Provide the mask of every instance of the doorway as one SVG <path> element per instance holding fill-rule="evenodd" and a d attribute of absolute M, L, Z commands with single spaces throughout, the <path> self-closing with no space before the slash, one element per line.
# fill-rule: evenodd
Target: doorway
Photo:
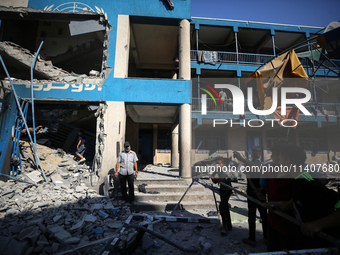
<path fill-rule="evenodd" d="M 153 138 L 153 129 L 140 129 L 139 132 L 139 145 L 138 154 L 142 156 L 141 157 L 139 160 L 141 164 L 148 164 L 153 163 Z"/>

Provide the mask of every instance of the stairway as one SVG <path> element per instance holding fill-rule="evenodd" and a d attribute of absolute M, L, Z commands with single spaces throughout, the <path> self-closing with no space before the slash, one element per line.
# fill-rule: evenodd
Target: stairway
<path fill-rule="evenodd" d="M 189 180 L 182 179 L 178 178 L 164 179 L 137 179 L 135 182 L 135 200 L 134 209 L 141 211 L 156 211 L 173 210 L 176 205 L 183 195 L 189 186 L 191 181 Z M 212 191 L 206 188 L 202 185 L 198 183 L 194 183 L 186 194 L 177 210 L 207 209 L 211 209 L 215 210 L 215 204 Z M 138 186 L 143 184 L 147 184 L 145 187 L 146 194 L 138 191 Z"/>

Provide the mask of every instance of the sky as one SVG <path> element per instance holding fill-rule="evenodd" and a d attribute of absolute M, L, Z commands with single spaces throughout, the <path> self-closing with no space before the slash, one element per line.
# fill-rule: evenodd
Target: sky
<path fill-rule="evenodd" d="M 326 27 L 331 21 L 340 21 L 340 0 L 257 0 L 191 0 L 191 17 L 200 17 L 226 19 L 263 22 L 309 26 Z"/>

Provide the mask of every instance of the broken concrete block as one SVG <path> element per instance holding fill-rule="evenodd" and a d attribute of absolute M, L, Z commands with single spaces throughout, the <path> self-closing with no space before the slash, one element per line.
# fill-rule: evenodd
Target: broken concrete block
<path fill-rule="evenodd" d="M 63 215 L 57 215 L 53 218 L 53 222 L 56 223 L 62 218 L 63 218 Z"/>
<path fill-rule="evenodd" d="M 113 229 L 117 229 L 123 225 L 125 223 L 123 222 L 115 221 L 112 219 L 108 219 L 107 221 L 106 219 L 105 225 L 110 228 Z"/>
<path fill-rule="evenodd" d="M 22 230 L 18 236 L 18 238 L 21 242 L 22 241 L 26 239 L 26 240 L 30 240 L 33 245 L 35 244 L 41 233 L 41 232 L 37 226 L 35 227 L 33 226 Z"/>
<path fill-rule="evenodd" d="M 102 210 L 100 210 L 99 213 L 100 216 L 105 219 L 109 217 L 109 214 L 108 214 Z"/>
<path fill-rule="evenodd" d="M 73 236 L 62 227 L 60 226 L 56 226 L 48 228 L 48 232 L 56 238 L 59 242 L 67 244 L 75 244 L 80 242 L 80 239 L 76 237 L 71 237 Z"/>
<path fill-rule="evenodd" d="M 39 171 L 34 171 L 25 175 L 31 180 L 29 181 L 31 181 L 35 183 L 40 183 L 38 182 L 43 181 L 43 177 L 42 179 L 41 174 Z"/>
<path fill-rule="evenodd" d="M 64 183 L 63 180 L 59 174 L 55 174 L 51 176 L 51 181 L 56 184 L 62 184 Z"/>
<path fill-rule="evenodd" d="M 64 242 L 66 244 L 76 244 L 80 242 L 80 238 L 76 237 L 69 237 L 71 238 L 67 238 Z"/>
<path fill-rule="evenodd" d="M 95 222 L 97 219 L 97 217 L 91 214 L 87 214 L 84 219 L 86 223 L 87 222 Z"/>
<path fill-rule="evenodd" d="M 91 204 L 91 209 L 94 210 L 102 210 L 104 206 L 103 204 L 93 204 L 92 206 Z"/>
<path fill-rule="evenodd" d="M 77 222 L 77 223 L 70 228 L 70 231 L 75 231 L 82 228 L 83 224 L 84 224 L 85 218 L 87 216 L 84 216 L 82 220 Z"/>
<path fill-rule="evenodd" d="M 112 203 L 110 202 L 105 205 L 104 206 L 105 211 L 106 210 L 110 210 L 114 209 L 114 207 Z"/>

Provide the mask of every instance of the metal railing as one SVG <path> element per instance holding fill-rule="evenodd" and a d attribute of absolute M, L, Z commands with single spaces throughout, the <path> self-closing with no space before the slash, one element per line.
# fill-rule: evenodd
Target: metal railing
<path fill-rule="evenodd" d="M 216 63 L 229 63 L 250 64 L 261 65 L 266 63 L 275 58 L 275 55 L 257 54 L 247 53 L 225 52 L 217 51 L 217 58 Z M 328 60 L 320 61 L 315 61 L 316 67 L 323 69 L 327 68 L 337 70 L 339 70 L 340 64 L 340 60 L 332 59 Z M 306 68 L 311 67 L 311 61 L 303 57 L 300 61 L 302 65 Z M 191 50 L 191 61 L 199 61 L 196 50 Z"/>
<path fill-rule="evenodd" d="M 318 116 L 322 116 L 322 115 L 326 114 L 330 116 L 340 116 L 340 103 L 320 103 L 316 104 L 312 103 L 307 103 L 305 106 L 307 110 L 311 112 L 312 114 L 316 112 Z M 208 113 L 217 112 L 221 112 L 232 113 L 233 110 L 232 99 L 228 99 L 222 100 L 222 105 L 217 101 L 215 105 L 215 103 L 211 98 L 207 98 L 207 111 Z M 199 98 L 192 98 L 192 111 L 195 112 L 200 112 L 201 110 L 201 99 Z M 245 113 L 250 113 L 249 109 L 248 108 L 247 102 L 245 100 Z"/>
<path fill-rule="evenodd" d="M 257 54 L 247 53 L 226 52 L 216 51 L 217 53 L 217 63 L 230 63 L 251 64 L 262 64 L 266 63 L 275 57 L 274 55 Z M 198 61 L 198 55 L 196 50 L 191 50 L 191 61 Z"/>

